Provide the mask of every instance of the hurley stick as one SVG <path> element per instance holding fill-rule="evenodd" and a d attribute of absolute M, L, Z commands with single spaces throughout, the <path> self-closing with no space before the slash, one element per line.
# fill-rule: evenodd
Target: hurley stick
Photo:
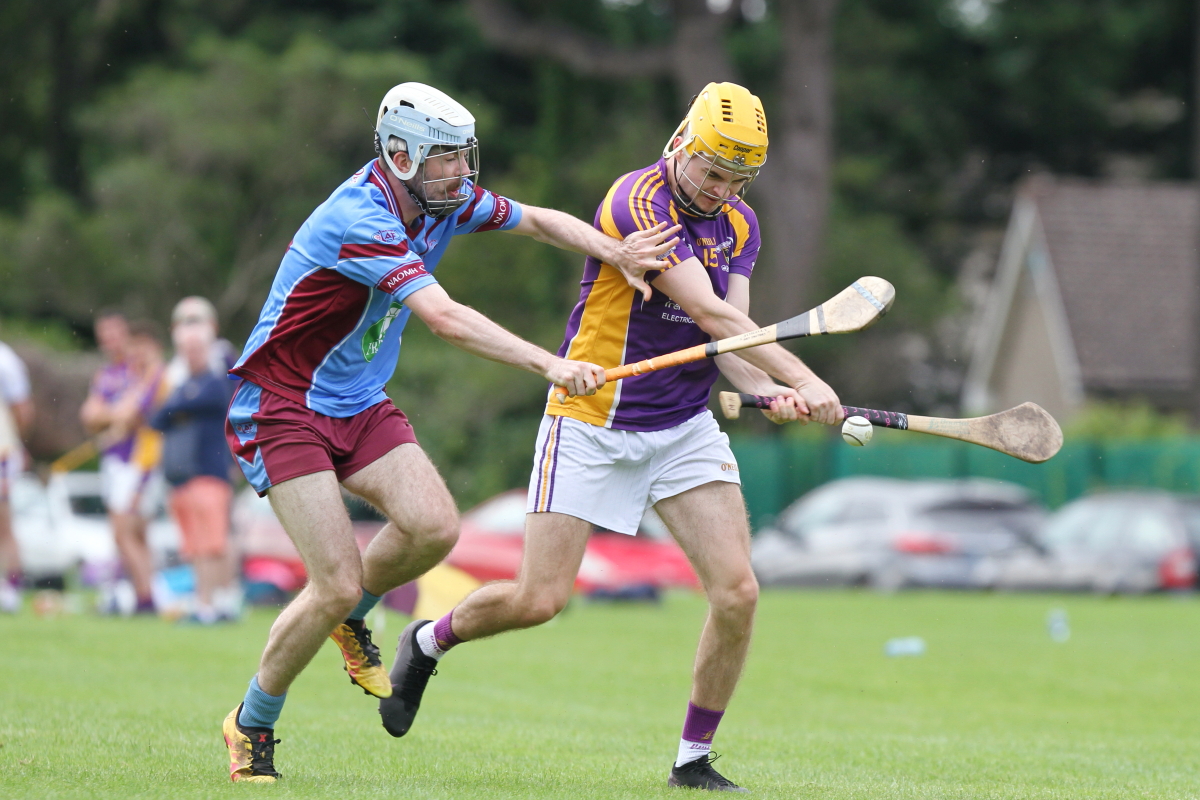
<path fill-rule="evenodd" d="M 73 471 L 89 461 L 99 453 L 99 449 L 93 439 L 89 439 L 68 451 L 51 463 L 50 468 L 51 473 L 63 473 Z"/>
<path fill-rule="evenodd" d="M 989 416 L 964 419 L 935 418 L 847 406 L 842 406 L 845 417 L 862 416 L 874 426 L 920 432 L 980 445 L 1031 463 L 1041 463 L 1055 455 L 1063 444 L 1062 430 L 1052 416 L 1038 405 L 1027 402 L 1015 407 Z M 741 407 L 766 408 L 776 398 L 722 391 L 718 398 L 725 418 L 738 419 Z"/>
<path fill-rule="evenodd" d="M 74 470 L 86 463 L 125 437 L 129 433 L 121 429 L 116 430 L 109 428 L 85 441 L 63 454 L 50 465 L 51 473 L 68 472 Z"/>
<path fill-rule="evenodd" d="M 895 297 L 894 287 L 884 279 L 868 276 L 859 279 L 830 299 L 813 309 L 790 319 L 753 331 L 641 361 L 605 370 L 605 380 L 609 382 L 713 357 L 720 354 L 802 337 L 859 331 L 871 326 L 890 309 Z M 569 395 L 564 387 L 555 387 L 554 393 L 561 404 Z"/>

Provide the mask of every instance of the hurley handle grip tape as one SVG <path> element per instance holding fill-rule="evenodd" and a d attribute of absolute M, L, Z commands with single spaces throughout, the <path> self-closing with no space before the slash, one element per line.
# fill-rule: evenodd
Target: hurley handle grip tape
<path fill-rule="evenodd" d="M 885 411 L 848 406 L 842 406 L 844 417 L 859 416 L 868 420 L 872 426 L 908 430 L 908 418 L 906 414 L 899 412 Z M 738 393 L 742 406 L 763 409 L 769 408 L 771 402 L 778 398 L 742 393 Z"/>

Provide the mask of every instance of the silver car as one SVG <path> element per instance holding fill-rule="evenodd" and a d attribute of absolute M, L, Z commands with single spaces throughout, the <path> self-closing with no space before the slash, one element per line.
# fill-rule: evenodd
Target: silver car
<path fill-rule="evenodd" d="M 757 533 L 752 546 L 752 563 L 761 585 L 805 585 L 812 586 L 865 585 L 889 592 L 906 587 L 980 588 L 986 585 L 979 569 L 993 557 L 1032 551 L 1031 539 L 1046 514 L 1023 487 L 997 481 L 979 479 L 910 481 L 876 477 L 855 477 L 835 481 L 815 489 L 785 509 L 774 527 Z"/>
<path fill-rule="evenodd" d="M 984 568 L 990 583 L 1000 589 L 1068 591 L 1090 591 L 1102 593 L 1141 593 L 1153 591 L 1193 589 L 1197 575 L 1197 547 L 1200 542 L 1200 499 L 1160 492 L 1143 491 L 1102 494 L 1077 500 L 1063 507 L 1050 518 L 1035 538 L 1041 552 L 1028 552 L 996 560 Z"/>

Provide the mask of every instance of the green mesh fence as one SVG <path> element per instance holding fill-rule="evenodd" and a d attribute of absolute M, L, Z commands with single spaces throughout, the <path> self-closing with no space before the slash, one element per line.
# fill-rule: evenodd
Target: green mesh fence
<path fill-rule="evenodd" d="M 795 499 L 824 482 L 853 475 L 876 475 L 911 479 L 981 477 L 1010 481 L 1026 487 L 1052 509 L 1088 492 L 1109 488 L 1156 488 L 1185 493 L 1200 493 L 1200 436 L 1157 442 L 1074 442 L 1066 444 L 1054 458 L 1043 464 L 1029 464 L 984 448 L 953 442 L 925 441 L 908 444 L 886 442 L 864 448 L 850 448 L 837 439 L 793 441 L 782 438 L 733 439 L 732 445 L 739 464 L 747 504 L 754 527 L 762 526 Z"/>

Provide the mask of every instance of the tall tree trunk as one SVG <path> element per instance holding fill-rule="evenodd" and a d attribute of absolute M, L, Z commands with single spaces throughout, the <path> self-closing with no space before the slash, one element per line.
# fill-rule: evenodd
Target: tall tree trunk
<path fill-rule="evenodd" d="M 72 17 L 76 10 L 71 3 L 55 4 L 50 5 L 48 25 L 51 82 L 47 101 L 46 144 L 51 180 L 55 186 L 76 197 L 83 197 L 83 179 L 81 167 L 79 140 L 74 124 L 73 116 L 77 111 L 80 82 L 77 42 L 72 34 Z"/>
<path fill-rule="evenodd" d="M 763 208 L 765 259 L 756 270 L 753 293 L 755 318 L 768 323 L 798 314 L 821 299 L 813 296 L 816 272 L 821 254 L 829 204 L 833 101 L 832 26 L 838 0 L 793 0 L 778 3 L 784 50 L 778 106 L 767 111 L 771 145 L 767 164 L 752 190 L 751 202 Z"/>
<path fill-rule="evenodd" d="M 1191 162 L 1193 180 L 1200 180 L 1200 0 L 1193 3 L 1193 45 L 1191 127 Z"/>
<path fill-rule="evenodd" d="M 1193 3 L 1192 103 L 1191 110 L 1192 141 L 1191 156 L 1192 179 L 1194 184 L 1194 191 L 1200 191 L 1200 0 Z M 1195 329 L 1192 334 L 1194 351 L 1192 359 L 1191 412 L 1193 422 L 1200 423 L 1200 321 L 1195 321 Z M 1197 244 L 1200 244 L 1200 219 L 1197 219 L 1194 234 Z"/>
<path fill-rule="evenodd" d="M 727 14 L 716 14 L 709 11 L 706 0 L 675 0 L 673 7 L 676 24 L 675 34 L 670 50 L 671 73 L 677 88 L 685 102 L 710 82 L 735 81 L 736 75 L 724 44 L 725 29 L 729 22 Z"/>

